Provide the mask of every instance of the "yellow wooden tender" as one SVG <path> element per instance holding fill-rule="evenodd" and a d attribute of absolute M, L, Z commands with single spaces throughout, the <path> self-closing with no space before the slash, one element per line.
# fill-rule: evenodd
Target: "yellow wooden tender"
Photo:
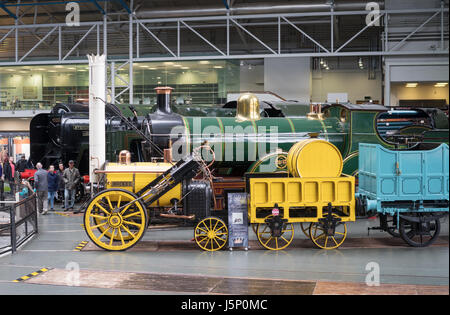
<path fill-rule="evenodd" d="M 352 222 L 356 220 L 355 211 L 355 177 L 341 176 L 342 168 L 342 157 L 337 149 L 331 143 L 317 139 L 308 139 L 293 146 L 289 153 L 287 158 L 289 174 L 261 174 L 257 176 L 247 175 L 247 187 L 249 195 L 248 208 L 250 221 L 261 245 L 270 250 L 281 250 L 290 245 L 294 237 L 294 224 L 299 223 L 304 233 L 318 248 L 329 249 L 339 248 L 345 240 L 347 235 L 346 222 Z"/>

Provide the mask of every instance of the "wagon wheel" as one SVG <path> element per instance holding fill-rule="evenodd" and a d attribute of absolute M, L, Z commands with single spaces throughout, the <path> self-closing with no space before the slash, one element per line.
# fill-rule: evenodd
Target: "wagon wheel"
<path fill-rule="evenodd" d="M 206 251 L 217 251 L 223 248 L 227 242 L 228 238 L 228 230 L 226 225 L 224 221 L 218 218 L 214 217 L 208 217 L 199 222 L 196 226 L 194 232 L 194 238 L 197 245 L 202 249 Z"/>
<path fill-rule="evenodd" d="M 400 223 L 399 230 L 401 238 L 409 245 L 413 247 L 426 247 L 430 245 L 435 242 L 440 233 L 441 226 L 439 218 L 431 221 L 419 223 L 420 222 L 411 222 L 401 218 Z M 416 218 L 422 218 L 419 214 Z"/>
<path fill-rule="evenodd" d="M 317 247 L 328 250 L 335 249 L 341 246 L 344 242 L 347 236 L 347 228 L 346 223 L 340 222 L 336 220 L 340 217 L 334 213 L 330 217 L 329 213 L 326 218 L 316 223 L 312 223 L 310 226 L 310 237 L 313 242 Z"/>
<path fill-rule="evenodd" d="M 392 236 L 397 238 L 400 237 L 400 233 L 398 232 L 397 221 L 396 217 L 385 215 L 383 215 L 379 217 L 381 221 L 385 220 L 386 230 L 386 232 Z"/>
<path fill-rule="evenodd" d="M 269 224 L 265 223 L 260 223 L 262 224 L 257 224 L 256 233 L 260 244 L 267 249 L 272 250 L 282 250 L 286 248 L 291 244 L 294 237 L 294 228 L 293 224 L 289 223 L 283 223 L 283 224 L 280 236 L 274 236 L 272 232 Z M 265 220 L 273 218 L 273 215 L 270 215 L 265 218 Z"/>
<path fill-rule="evenodd" d="M 301 222 L 300 225 L 301 229 L 307 238 L 311 238 L 310 233 L 310 228 L 312 223 L 309 223 L 309 225 L 310 226 L 306 226 L 308 223 L 309 222 Z"/>
<path fill-rule="evenodd" d="M 119 189 L 106 190 L 98 194 L 89 202 L 84 215 L 84 227 L 90 239 L 99 247 L 107 250 L 116 251 L 121 251 L 129 249 L 137 243 L 143 236 L 148 225 L 146 209 L 140 202 L 129 203 L 138 198 L 135 195 L 127 191 Z M 123 207 L 122 209 L 118 205 Z"/>

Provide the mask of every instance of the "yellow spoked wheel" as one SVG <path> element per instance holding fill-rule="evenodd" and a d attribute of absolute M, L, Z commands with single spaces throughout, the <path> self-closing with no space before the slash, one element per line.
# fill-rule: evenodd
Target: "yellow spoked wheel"
<path fill-rule="evenodd" d="M 339 218 L 336 214 L 332 214 L 334 224 L 330 221 L 324 221 L 316 223 L 312 223 L 309 231 L 311 240 L 317 247 L 328 250 L 335 249 L 341 246 L 344 242 L 347 236 L 347 228 L 346 223 L 335 221 Z"/>
<path fill-rule="evenodd" d="M 115 236 L 111 235 L 113 230 L 109 228 L 109 225 L 100 224 L 103 223 L 101 218 L 100 220 L 96 215 L 93 219 L 95 223 L 95 225 L 100 232 L 100 233 L 104 233 L 104 236 L 110 239 L 112 237 L 113 237 L 115 241 L 121 240 L 121 236 L 115 234 Z M 122 235 L 122 238 L 127 241 L 132 239 L 133 237 L 133 235 Z M 122 206 L 123 205 L 126 203 L 122 202 Z"/>
<path fill-rule="evenodd" d="M 267 249 L 272 250 L 282 250 L 288 247 L 291 243 L 294 237 L 294 228 L 293 224 L 289 223 L 285 223 L 281 224 L 280 229 L 278 234 L 274 235 L 273 231 L 268 223 L 262 223 L 257 225 L 256 232 L 258 240 L 261 245 Z M 265 218 L 265 220 L 273 218 L 273 215 L 270 215 Z"/>
<path fill-rule="evenodd" d="M 228 230 L 226 225 L 224 221 L 218 218 L 214 217 L 208 217 L 199 222 L 196 226 L 194 232 L 194 236 L 196 244 L 202 249 L 206 251 L 217 251 L 223 248 L 227 242 L 228 238 Z"/>
<path fill-rule="evenodd" d="M 106 190 L 96 195 L 90 202 L 85 212 L 84 219 L 84 227 L 91 241 L 101 248 L 113 251 L 121 251 L 129 249 L 137 243 L 143 236 L 148 225 L 146 209 L 140 202 L 129 203 L 138 198 L 135 195 L 127 191 L 119 189 L 112 189 Z"/>
<path fill-rule="evenodd" d="M 310 233 L 309 233 L 310 231 L 311 223 L 303 222 L 301 222 L 300 225 L 302 231 L 308 239 L 309 237 L 310 239 Z"/>

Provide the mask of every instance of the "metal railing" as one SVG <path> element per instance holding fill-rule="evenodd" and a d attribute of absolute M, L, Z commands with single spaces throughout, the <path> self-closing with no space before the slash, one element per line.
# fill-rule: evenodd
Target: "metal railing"
<path fill-rule="evenodd" d="M 38 226 L 36 200 L 36 193 L 18 202 L 0 202 L 0 255 L 10 252 L 14 253 L 17 249 L 20 246 L 34 235 L 38 233 Z"/>

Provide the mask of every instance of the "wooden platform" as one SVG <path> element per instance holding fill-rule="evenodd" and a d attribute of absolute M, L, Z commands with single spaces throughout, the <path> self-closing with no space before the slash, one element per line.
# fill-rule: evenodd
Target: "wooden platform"
<path fill-rule="evenodd" d="M 161 251 L 200 250 L 194 241 L 189 240 L 161 241 L 163 240 L 153 241 L 144 241 L 139 242 L 128 251 L 152 252 Z M 399 238 L 348 238 L 338 250 L 360 248 L 387 248 L 391 247 L 400 248 L 412 248 Z M 300 249 L 317 249 L 310 240 L 304 239 L 295 239 L 292 243 L 285 251 Z M 442 236 L 444 237 L 439 237 L 432 247 L 444 247 L 449 245 L 449 236 Z M 91 242 L 88 242 L 82 251 L 104 251 Z M 266 250 L 255 240 L 250 240 L 249 242 L 250 250 Z"/>
<path fill-rule="evenodd" d="M 236 295 L 449 295 L 449 286 L 432 286 L 410 285 L 383 284 L 378 287 L 370 287 L 363 283 L 285 280 L 248 278 L 216 277 L 197 275 L 164 274 L 158 273 L 140 273 L 112 271 L 80 270 L 75 278 L 72 270 L 52 269 L 44 273 L 36 273 L 35 276 L 22 281 L 20 283 L 63 286 L 73 286 L 112 289 L 141 290 L 172 293 L 187 294 Z"/>

